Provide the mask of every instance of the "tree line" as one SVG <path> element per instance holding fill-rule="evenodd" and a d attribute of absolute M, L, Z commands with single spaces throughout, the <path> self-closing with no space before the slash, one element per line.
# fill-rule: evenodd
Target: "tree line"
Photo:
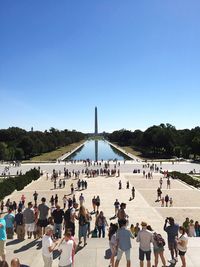
<path fill-rule="evenodd" d="M 117 143 L 121 146 L 130 146 L 134 149 L 140 151 L 144 157 L 159 158 L 163 157 L 164 158 L 172 157 L 173 156 L 187 158 L 192 158 L 196 159 L 200 154 L 200 127 L 196 127 L 190 130 L 188 129 L 178 130 L 170 124 L 161 124 L 157 126 L 155 125 L 150 127 L 144 131 L 139 130 L 135 130 L 134 132 L 124 129 L 119 130 L 112 133 L 108 135 L 108 139 L 112 142 Z"/>
<path fill-rule="evenodd" d="M 27 131 L 23 129 L 16 127 L 12 127 L 7 129 L 0 129 L 0 160 L 19 160 L 28 159 L 34 156 L 39 155 L 43 153 L 52 151 L 60 147 L 68 145 L 72 143 L 77 142 L 85 138 L 85 134 L 78 132 L 74 130 L 72 131 L 67 130 L 60 131 L 52 127 L 49 131 L 45 130 L 44 132 L 40 131 Z"/>

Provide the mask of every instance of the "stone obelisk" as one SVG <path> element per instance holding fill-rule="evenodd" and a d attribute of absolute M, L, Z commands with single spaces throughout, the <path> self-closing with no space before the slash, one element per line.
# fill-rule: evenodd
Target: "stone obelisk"
<path fill-rule="evenodd" d="M 97 111 L 97 107 L 95 107 L 95 135 L 98 135 L 98 122 Z"/>

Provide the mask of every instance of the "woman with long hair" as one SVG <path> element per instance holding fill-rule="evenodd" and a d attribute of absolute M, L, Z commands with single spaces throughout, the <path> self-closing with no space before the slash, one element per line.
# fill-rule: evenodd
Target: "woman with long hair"
<path fill-rule="evenodd" d="M 113 267 L 114 267 L 114 259 L 116 254 L 117 248 L 117 244 L 116 233 L 118 229 L 118 225 L 116 224 L 112 224 L 111 222 L 108 234 L 109 240 L 109 244 L 111 252 L 110 265 L 108 266 Z"/>
<path fill-rule="evenodd" d="M 103 213 L 103 211 L 100 211 L 100 212 L 96 219 L 96 225 L 98 229 L 99 234 L 99 238 L 101 237 L 101 233 L 103 238 L 105 237 L 105 227 L 108 226 L 107 220 L 106 219 Z"/>
<path fill-rule="evenodd" d="M 187 249 L 188 237 L 187 235 L 184 227 L 180 226 L 179 229 L 180 236 L 179 237 L 177 240 L 177 246 L 182 263 L 182 267 L 186 267 L 185 252 L 186 254 Z"/>
<path fill-rule="evenodd" d="M 88 224 L 89 219 L 89 215 L 87 211 L 84 206 L 80 206 L 79 212 L 77 218 L 77 219 L 79 222 L 79 244 L 81 244 L 81 240 L 82 236 L 84 240 L 84 246 L 87 245 L 86 240 L 87 236 Z"/>

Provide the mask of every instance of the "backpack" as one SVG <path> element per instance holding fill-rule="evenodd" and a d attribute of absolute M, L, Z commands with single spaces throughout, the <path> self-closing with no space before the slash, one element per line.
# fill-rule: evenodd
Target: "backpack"
<path fill-rule="evenodd" d="M 154 237 L 153 235 L 154 239 L 154 241 L 155 241 L 157 246 L 160 247 L 164 247 L 165 245 L 165 241 L 161 235 L 161 234 L 154 233 Z"/>

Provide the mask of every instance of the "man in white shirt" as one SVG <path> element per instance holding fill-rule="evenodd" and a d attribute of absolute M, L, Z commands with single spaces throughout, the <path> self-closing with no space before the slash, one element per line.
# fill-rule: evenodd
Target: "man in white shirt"
<path fill-rule="evenodd" d="M 140 267 L 143 267 L 144 265 L 144 256 L 146 256 L 147 263 L 147 267 L 150 267 L 151 265 L 151 243 L 153 243 L 153 233 L 147 230 L 147 224 L 146 222 L 142 222 L 141 224 L 142 228 L 138 233 L 136 241 L 140 243 L 139 248 L 139 253 Z"/>
<path fill-rule="evenodd" d="M 59 249 L 61 253 L 59 263 L 59 267 L 72 267 L 73 262 L 72 257 L 73 250 L 74 246 L 74 242 L 71 238 L 71 234 L 70 232 L 66 232 L 64 237 L 61 242 L 58 248 Z"/>
<path fill-rule="evenodd" d="M 55 248 L 57 244 L 57 242 L 53 242 L 53 241 L 51 237 L 53 234 L 53 227 L 50 225 L 48 225 L 45 230 L 46 233 L 43 235 L 42 240 L 42 254 L 44 263 L 44 267 L 52 267 L 53 257 L 53 251 Z"/>

